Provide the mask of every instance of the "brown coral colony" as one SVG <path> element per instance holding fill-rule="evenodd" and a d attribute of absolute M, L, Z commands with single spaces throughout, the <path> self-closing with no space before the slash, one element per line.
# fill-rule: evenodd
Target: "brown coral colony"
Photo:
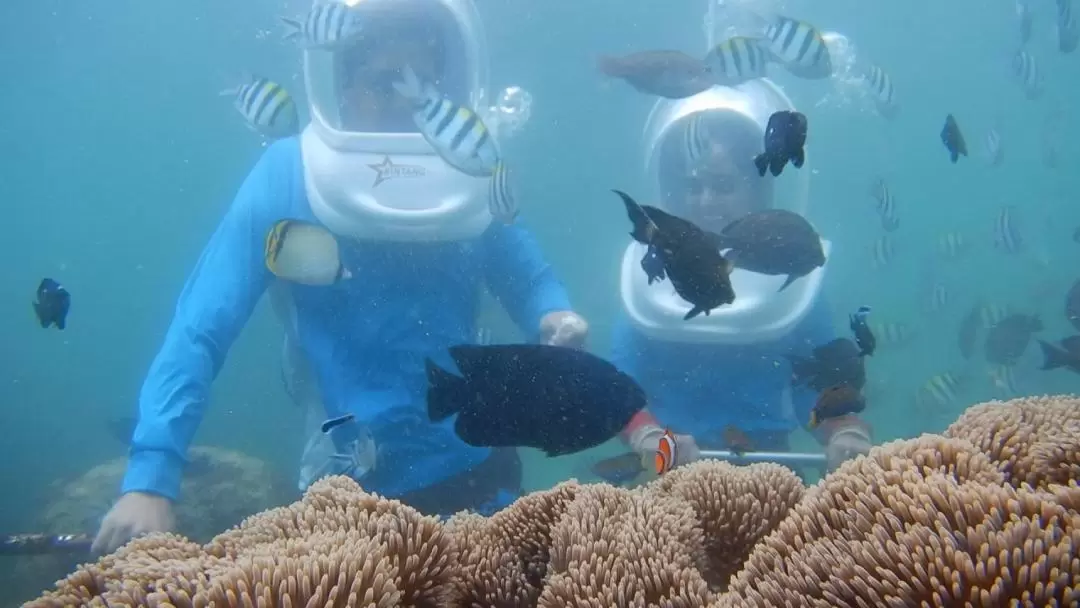
<path fill-rule="evenodd" d="M 171 534 L 136 539 L 115 553 L 83 566 L 29 606 L 312 606 L 545 608 L 851 606 L 1078 606 L 1080 595 L 1080 399 L 1047 397 L 988 403 L 970 408 L 945 433 L 890 443 L 848 463 L 809 489 L 788 469 L 765 463 L 742 468 L 708 460 L 678 469 L 636 490 L 569 482 L 526 496 L 491 518 L 462 513 L 443 523 L 396 502 L 367 493 L 346 477 L 327 478 L 313 485 L 299 503 L 257 514 L 203 546 Z"/>

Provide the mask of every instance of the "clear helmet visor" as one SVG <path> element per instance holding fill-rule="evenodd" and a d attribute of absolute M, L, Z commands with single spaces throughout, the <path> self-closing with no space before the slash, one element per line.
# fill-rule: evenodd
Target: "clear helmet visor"
<path fill-rule="evenodd" d="M 402 81 L 403 69 L 408 65 L 425 82 L 433 84 L 440 93 L 461 104 L 468 105 L 481 94 L 482 80 L 478 25 L 473 13 L 445 0 L 361 0 L 353 6 L 363 24 L 364 33 L 355 42 L 338 49 L 309 49 L 305 51 L 305 70 L 307 90 L 313 118 L 325 128 L 346 134 L 416 133 L 412 106 L 395 90 L 393 83 Z"/>
<path fill-rule="evenodd" d="M 759 175 L 753 160 L 764 150 L 764 135 L 769 116 L 775 111 L 793 109 L 787 99 L 770 83 L 759 81 L 733 88 L 717 87 L 691 98 L 674 102 L 662 102 L 654 110 L 646 130 L 646 165 L 658 188 L 658 203 L 666 211 L 689 220 L 707 230 L 718 232 L 732 221 L 748 213 L 773 208 L 783 208 L 805 215 L 809 168 L 796 169 L 789 164 L 779 177 Z"/>

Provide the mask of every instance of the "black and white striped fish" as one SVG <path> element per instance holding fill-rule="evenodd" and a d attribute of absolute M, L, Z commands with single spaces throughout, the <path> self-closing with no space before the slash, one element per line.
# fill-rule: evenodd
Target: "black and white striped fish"
<path fill-rule="evenodd" d="M 994 243 L 997 248 L 1008 254 L 1016 254 L 1021 252 L 1024 246 L 1024 242 L 1019 228 L 1014 207 L 1010 205 L 1003 207 L 994 220 Z"/>
<path fill-rule="evenodd" d="M 683 148 L 685 152 L 687 167 L 694 168 L 700 166 L 704 160 L 708 158 L 711 152 L 712 144 L 705 114 L 701 112 L 695 112 L 685 120 L 685 126 L 682 131 L 683 137 Z"/>
<path fill-rule="evenodd" d="M 782 64 L 788 72 L 800 78 L 809 79 L 821 79 L 831 77 L 833 70 L 829 51 L 819 30 L 809 23 L 783 16 L 776 16 L 765 28 L 762 45 L 770 51 L 776 61 Z"/>
<path fill-rule="evenodd" d="M 766 67 L 770 57 L 769 51 L 761 44 L 759 39 L 742 36 L 735 36 L 716 45 L 705 57 L 705 62 L 710 68 L 715 84 L 723 86 L 735 86 L 751 80 L 764 77 L 766 73 Z"/>
<path fill-rule="evenodd" d="M 1014 76 L 1024 92 L 1025 96 L 1029 99 L 1035 99 L 1041 96 L 1043 89 L 1043 76 L 1037 61 L 1034 56 L 1027 52 L 1022 50 L 1017 53 L 1013 59 L 1012 68 Z"/>
<path fill-rule="evenodd" d="M 331 50 L 350 45 L 363 33 L 362 22 L 357 12 L 351 7 L 341 3 L 331 1 L 314 4 L 306 16 L 301 20 L 284 17 L 279 17 L 288 29 L 284 39 L 297 41 L 303 48 L 314 48 Z"/>
<path fill-rule="evenodd" d="M 968 242 L 962 233 L 955 231 L 950 231 L 939 236 L 938 243 L 939 253 L 944 257 L 950 259 L 958 258 L 966 252 L 968 248 Z"/>
<path fill-rule="evenodd" d="M 286 89 L 277 83 L 263 77 L 250 76 L 247 82 L 236 87 L 221 92 L 221 95 L 233 97 L 233 105 L 244 118 L 249 127 L 255 131 L 269 138 L 279 138 L 294 135 L 299 131 L 299 120 L 296 104 Z"/>
<path fill-rule="evenodd" d="M 1077 47 L 1080 40 L 1080 28 L 1078 28 L 1076 19 L 1073 9 L 1073 4 L 1072 0 L 1056 0 L 1058 47 L 1061 52 L 1068 54 L 1073 52 Z"/>
<path fill-rule="evenodd" d="M 898 114 L 898 108 L 895 99 L 895 92 L 891 78 L 885 70 L 874 64 L 866 72 L 865 81 L 874 98 L 879 114 L 886 119 L 892 119 Z"/>
<path fill-rule="evenodd" d="M 945 309 L 951 300 L 950 293 L 946 285 L 940 281 L 936 281 L 931 286 L 927 302 L 930 312 L 939 312 Z"/>
<path fill-rule="evenodd" d="M 510 180 L 509 172 L 504 163 L 500 161 L 496 166 L 490 179 L 489 192 L 489 211 L 494 219 L 508 225 L 513 223 L 519 212 Z"/>
<path fill-rule="evenodd" d="M 403 71 L 403 81 L 393 83 L 395 90 L 409 101 L 415 109 L 413 117 L 419 131 L 442 159 L 459 171 L 474 177 L 491 177 L 500 161 L 500 153 L 494 138 L 481 119 L 474 111 L 455 102 L 444 96 L 429 83 L 422 83 L 410 66 L 404 66 Z"/>
<path fill-rule="evenodd" d="M 988 132 L 985 139 L 985 146 L 987 161 L 991 166 L 998 166 L 1003 162 L 1004 154 L 1000 133 L 995 128 L 991 128 Z"/>
<path fill-rule="evenodd" d="M 1027 0 L 1015 0 L 1015 9 L 1020 37 L 1020 45 L 1026 44 L 1031 39 L 1033 20 L 1033 15 Z"/>
<path fill-rule="evenodd" d="M 875 268 L 879 269 L 890 264 L 894 256 L 894 250 L 891 237 L 887 234 L 881 236 L 874 242 L 872 250 L 872 262 Z"/>
<path fill-rule="evenodd" d="M 894 232 L 899 226 L 900 222 L 897 214 L 896 201 L 885 181 L 880 178 L 871 185 L 870 194 L 877 202 L 876 208 L 881 219 L 882 227 L 886 232 Z"/>

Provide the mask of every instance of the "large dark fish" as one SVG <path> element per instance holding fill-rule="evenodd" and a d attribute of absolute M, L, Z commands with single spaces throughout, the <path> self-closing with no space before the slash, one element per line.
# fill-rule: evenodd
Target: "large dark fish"
<path fill-rule="evenodd" d="M 941 140 L 949 152 L 951 162 L 955 164 L 957 162 L 960 155 L 969 156 L 964 138 L 953 115 L 949 114 L 946 119 L 945 125 L 941 133 Z"/>
<path fill-rule="evenodd" d="M 770 209 L 746 214 L 727 225 L 721 232 L 717 244 L 721 250 L 731 249 L 726 254 L 727 259 L 738 268 L 766 275 L 787 275 L 787 279 L 779 289 L 781 291 L 797 279 L 810 273 L 825 263 L 825 256 L 820 237 L 811 224 L 799 214 L 781 209 Z"/>
<path fill-rule="evenodd" d="M 995 325 L 988 332 L 985 345 L 985 355 L 988 362 L 1000 365 L 1013 365 L 1023 354 L 1031 340 L 1033 334 L 1043 330 L 1043 324 L 1038 316 L 1022 314 L 1010 314 Z"/>
<path fill-rule="evenodd" d="M 959 348 L 962 355 L 965 359 L 970 359 L 974 352 L 979 330 L 981 326 L 981 313 L 982 307 L 979 305 L 974 305 L 966 314 L 962 320 L 958 331 L 957 342 Z"/>
<path fill-rule="evenodd" d="M 823 422 L 830 419 L 862 412 L 866 407 L 865 399 L 859 390 L 847 384 L 839 384 L 823 389 L 811 411 L 808 427 L 812 429 L 817 427 Z"/>
<path fill-rule="evenodd" d="M 1060 341 L 1060 347 L 1042 340 L 1038 340 L 1043 352 L 1044 362 L 1041 369 L 1046 370 L 1058 369 L 1063 367 L 1080 374 L 1080 335 L 1074 335 Z"/>
<path fill-rule="evenodd" d="M 801 112 L 779 111 L 771 114 L 764 137 L 764 152 L 756 157 L 754 161 L 760 176 L 764 176 L 767 168 L 773 176 L 779 176 L 789 159 L 795 168 L 801 168 L 805 159 L 804 145 L 806 140 L 808 123 L 806 117 Z"/>
<path fill-rule="evenodd" d="M 667 276 L 671 281 L 677 294 L 693 306 L 683 319 L 688 320 L 704 313 L 707 317 L 712 309 L 734 301 L 735 294 L 730 281 L 731 264 L 718 250 L 718 235 L 705 231 L 688 221 L 674 216 L 654 207 L 640 205 L 624 192 L 613 190 L 622 199 L 633 228 L 630 234 L 635 240 L 657 250 Z"/>
<path fill-rule="evenodd" d="M 66 326 L 66 317 L 70 308 L 70 295 L 64 287 L 54 280 L 49 278 L 43 278 L 36 291 L 36 300 L 32 303 L 34 311 L 42 328 L 47 328 L 54 324 L 59 330 L 64 330 Z"/>
<path fill-rule="evenodd" d="M 792 383 L 797 386 L 808 386 L 816 391 L 822 391 L 833 385 L 846 384 L 860 390 L 865 386 L 866 380 L 865 365 L 858 346 L 850 339 L 838 338 L 814 349 L 811 356 L 787 355 L 792 367 Z"/>
<path fill-rule="evenodd" d="M 510 345 L 457 345 L 448 349 L 462 376 L 456 375 L 438 367 L 430 359 L 426 360 L 428 415 L 434 423 L 456 414 L 455 432 L 468 445 L 488 447 L 534 447 L 552 456 L 575 453 L 598 445 L 614 437 L 646 403 L 645 392 L 634 380 L 607 361 L 582 350 L 537 344 L 514 344 Z"/>
<path fill-rule="evenodd" d="M 671 99 L 680 99 L 692 96 L 709 89 L 715 83 L 710 67 L 705 61 L 674 50 L 655 50 L 635 53 L 624 56 L 602 56 L 598 59 L 597 66 L 600 72 L 610 77 L 622 79 L 633 87 L 639 92 Z"/>
<path fill-rule="evenodd" d="M 1072 326 L 1078 331 L 1080 331 L 1080 280 L 1078 280 L 1072 285 L 1065 298 L 1065 316 Z"/>

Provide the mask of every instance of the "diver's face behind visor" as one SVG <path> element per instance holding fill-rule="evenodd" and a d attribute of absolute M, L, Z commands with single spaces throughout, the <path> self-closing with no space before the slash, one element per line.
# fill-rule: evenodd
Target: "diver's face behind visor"
<path fill-rule="evenodd" d="M 468 105 L 483 84 L 479 68 L 480 52 L 472 30 L 471 11 L 458 8 L 462 3 L 451 0 L 358 0 L 353 8 L 364 27 L 364 34 L 353 44 L 337 50 L 310 50 L 305 53 L 308 93 L 315 119 L 329 129 L 342 134 L 388 134 L 417 132 L 412 116 L 414 109 L 393 87 L 394 82 L 401 82 L 404 68 L 410 66 L 420 79 L 456 102 Z"/>
<path fill-rule="evenodd" d="M 658 180 L 665 206 L 673 213 L 686 218 L 706 230 L 718 232 L 732 221 L 748 213 L 769 208 L 772 203 L 772 177 L 760 177 L 754 167 L 753 158 L 761 146 L 762 134 L 756 123 L 741 114 L 722 109 L 699 112 L 701 127 L 709 145 L 696 163 L 686 151 L 685 138 L 678 135 L 685 129 L 681 124 L 671 129 L 661 151 Z M 685 124 L 692 116 L 684 117 L 680 122 Z"/>

